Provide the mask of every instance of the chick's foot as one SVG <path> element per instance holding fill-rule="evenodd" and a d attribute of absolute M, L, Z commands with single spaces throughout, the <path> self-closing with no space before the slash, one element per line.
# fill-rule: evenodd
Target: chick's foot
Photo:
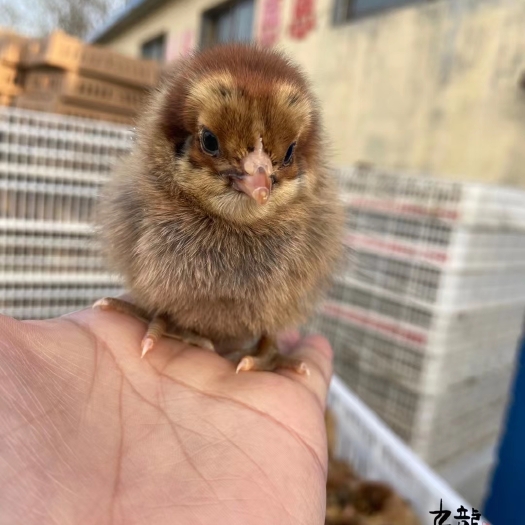
<path fill-rule="evenodd" d="M 299 359 L 280 354 L 275 339 L 263 335 L 258 344 L 256 353 L 253 355 L 244 356 L 239 362 L 236 369 L 236 373 L 243 371 L 274 371 L 280 369 L 290 369 L 300 374 L 310 375 L 310 373 L 306 364 Z"/>
<path fill-rule="evenodd" d="M 176 330 L 170 324 L 167 318 L 161 315 L 150 316 L 145 310 L 138 306 L 123 300 L 115 298 L 103 298 L 94 303 L 93 308 L 99 308 L 106 311 L 113 310 L 136 318 L 148 324 L 146 333 L 141 342 L 142 358 L 150 351 L 154 348 L 155 344 L 163 337 L 173 338 L 193 346 L 214 350 L 213 343 L 209 340 L 187 331 Z"/>

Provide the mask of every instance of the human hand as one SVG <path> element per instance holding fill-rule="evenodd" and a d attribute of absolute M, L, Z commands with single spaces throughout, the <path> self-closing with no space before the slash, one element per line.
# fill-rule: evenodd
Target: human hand
<path fill-rule="evenodd" d="M 146 329 L 140 322 L 117 313 L 85 310 L 55 320 L 21 322 L 0 316 L 0 524 L 25 525 L 56 523 L 71 525 L 112 524 L 228 525 L 323 524 L 325 508 L 326 440 L 323 418 L 324 404 L 331 371 L 331 353 L 328 343 L 319 336 L 299 341 L 298 335 L 290 334 L 281 342 L 293 355 L 306 361 L 312 374 L 308 377 L 285 371 L 277 373 L 251 372 L 235 374 L 234 365 L 212 352 L 165 339 L 144 360 L 140 359 L 140 341 Z"/>

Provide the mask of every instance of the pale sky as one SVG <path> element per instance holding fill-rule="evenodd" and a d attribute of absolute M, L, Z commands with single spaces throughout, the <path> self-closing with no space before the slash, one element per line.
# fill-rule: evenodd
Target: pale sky
<path fill-rule="evenodd" d="M 72 3 L 80 2 L 84 5 L 89 4 L 89 0 L 0 0 L 0 27 L 8 27 L 14 29 L 19 32 L 32 36 L 39 36 L 46 33 L 55 28 L 56 23 L 52 13 L 55 10 L 49 5 L 65 5 Z M 107 0 L 114 10 L 119 8 L 126 3 L 126 0 Z"/>

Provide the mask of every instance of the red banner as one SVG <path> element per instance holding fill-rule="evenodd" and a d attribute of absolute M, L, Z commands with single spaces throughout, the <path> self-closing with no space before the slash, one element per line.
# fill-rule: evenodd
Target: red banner
<path fill-rule="evenodd" d="M 279 36 L 281 25 L 281 0 L 265 0 L 262 8 L 261 23 L 259 35 L 259 42 L 265 46 L 272 46 L 279 40 Z"/>
<path fill-rule="evenodd" d="M 293 11 L 292 21 L 290 25 L 290 33 L 293 38 L 300 39 L 304 38 L 315 26 L 316 22 L 315 11 L 315 0 L 295 0 Z"/>
<path fill-rule="evenodd" d="M 187 29 L 183 34 L 181 38 L 180 55 L 184 56 L 188 54 L 193 50 L 194 44 L 194 34 L 193 30 Z"/>
<path fill-rule="evenodd" d="M 169 62 L 174 61 L 189 54 L 194 49 L 194 33 L 191 29 L 187 29 L 182 33 L 169 35 L 166 51 L 166 61 Z"/>

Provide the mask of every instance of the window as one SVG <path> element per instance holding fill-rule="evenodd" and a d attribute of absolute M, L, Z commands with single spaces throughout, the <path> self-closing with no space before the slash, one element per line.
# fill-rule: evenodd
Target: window
<path fill-rule="evenodd" d="M 202 47 L 208 47 L 216 44 L 230 42 L 250 41 L 252 37 L 253 22 L 254 14 L 254 0 L 236 0 L 219 6 L 208 11 L 203 14 L 203 19 L 201 41 Z"/>
<path fill-rule="evenodd" d="M 336 24 L 345 22 L 353 19 L 380 11 L 402 6 L 413 3 L 427 1 L 429 0 L 335 0 L 334 21 Z"/>
<path fill-rule="evenodd" d="M 163 61 L 165 60 L 166 46 L 166 34 L 161 34 L 161 35 L 142 44 L 141 50 L 141 54 L 142 58 Z"/>

